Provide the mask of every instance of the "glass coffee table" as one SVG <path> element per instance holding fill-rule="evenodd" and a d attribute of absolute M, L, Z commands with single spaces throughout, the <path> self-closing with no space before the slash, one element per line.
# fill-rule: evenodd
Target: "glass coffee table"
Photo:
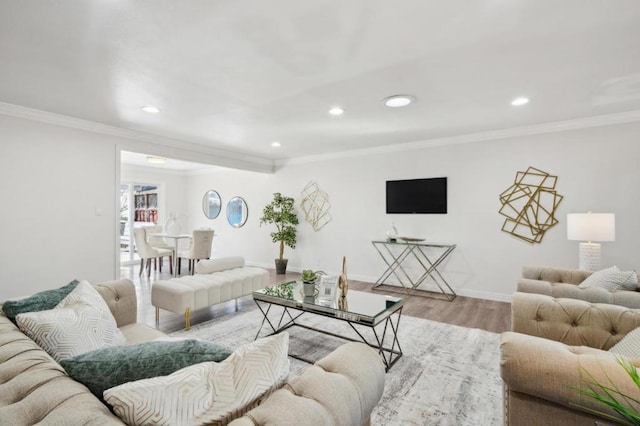
<path fill-rule="evenodd" d="M 401 298 L 365 292 L 350 290 L 344 300 L 325 300 L 315 296 L 303 296 L 301 281 L 291 281 L 253 292 L 253 298 L 263 315 L 263 319 L 255 338 L 257 339 L 264 327 L 269 327 L 271 331 L 268 335 L 276 334 L 295 326 L 322 333 L 350 341 L 361 341 L 378 350 L 385 364 L 387 372 L 403 355 L 397 335 L 404 301 Z M 305 314 L 313 314 L 346 322 L 355 333 L 352 337 L 313 327 L 296 320 Z M 275 309 L 277 321 L 268 317 L 274 307 L 282 307 L 282 313 Z M 315 362 L 290 353 L 291 357 L 310 363 Z M 369 328 L 372 332 L 362 333 L 364 327 Z"/>

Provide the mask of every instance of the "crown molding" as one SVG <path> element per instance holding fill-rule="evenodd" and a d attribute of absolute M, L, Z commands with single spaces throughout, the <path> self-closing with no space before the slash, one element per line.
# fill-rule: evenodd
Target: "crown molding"
<path fill-rule="evenodd" d="M 39 122 L 125 139 L 117 144 L 123 149 L 138 152 L 168 156 L 187 161 L 192 161 L 226 167 L 235 168 L 265 173 L 273 173 L 274 165 L 272 160 L 237 153 L 213 148 L 200 144 L 139 131 L 122 128 L 91 121 L 12 104 L 0 102 L 0 114 Z"/>
<path fill-rule="evenodd" d="M 439 146 L 482 142 L 591 128 L 640 122 L 640 110 L 581 118 L 460 135 L 383 146 L 277 160 L 271 160 L 218 149 L 191 142 L 118 127 L 12 104 L 0 102 L 0 114 L 75 129 L 116 137 L 123 139 L 118 145 L 122 149 L 190 161 L 263 173 L 272 173 L 278 168 L 289 165 L 302 164 L 338 159 L 422 149 Z"/>
<path fill-rule="evenodd" d="M 640 109 L 621 113 L 603 115 L 560 121 L 481 132 L 448 137 L 430 139 L 419 141 L 339 152 L 279 160 L 275 161 L 276 170 L 282 166 L 356 157 L 391 153 L 395 152 L 421 149 L 439 146 L 492 141 L 517 137 L 523 137 L 549 133 L 553 133 L 599 127 L 640 122 Z"/>

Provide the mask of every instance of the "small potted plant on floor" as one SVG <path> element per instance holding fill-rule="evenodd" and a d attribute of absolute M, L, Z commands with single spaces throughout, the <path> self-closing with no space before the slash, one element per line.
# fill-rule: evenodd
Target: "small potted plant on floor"
<path fill-rule="evenodd" d="M 293 249 L 295 248 L 297 231 L 295 226 L 299 224 L 298 218 L 294 210 L 294 198 L 284 196 L 280 193 L 274 193 L 272 201 L 264 207 L 262 216 L 260 219 L 260 225 L 267 224 L 274 224 L 276 227 L 276 231 L 271 233 L 272 241 L 279 244 L 279 258 L 275 260 L 276 274 L 285 274 L 288 260 L 284 258 L 284 247 L 286 245 Z"/>

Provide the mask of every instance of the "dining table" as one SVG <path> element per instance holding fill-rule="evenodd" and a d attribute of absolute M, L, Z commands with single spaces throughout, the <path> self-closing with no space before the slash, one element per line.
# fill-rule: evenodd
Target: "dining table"
<path fill-rule="evenodd" d="M 179 239 L 187 239 L 191 238 L 191 234 L 180 234 L 158 233 L 149 233 L 146 237 L 156 237 L 166 239 L 173 239 L 174 244 L 173 267 L 173 274 L 175 278 L 178 274 L 178 255 Z"/>

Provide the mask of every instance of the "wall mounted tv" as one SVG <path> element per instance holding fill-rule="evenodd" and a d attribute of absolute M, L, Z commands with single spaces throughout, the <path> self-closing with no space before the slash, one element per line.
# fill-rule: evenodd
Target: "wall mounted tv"
<path fill-rule="evenodd" d="M 386 212 L 389 214 L 447 214 L 447 177 L 435 178 L 417 179 L 386 181 Z"/>

